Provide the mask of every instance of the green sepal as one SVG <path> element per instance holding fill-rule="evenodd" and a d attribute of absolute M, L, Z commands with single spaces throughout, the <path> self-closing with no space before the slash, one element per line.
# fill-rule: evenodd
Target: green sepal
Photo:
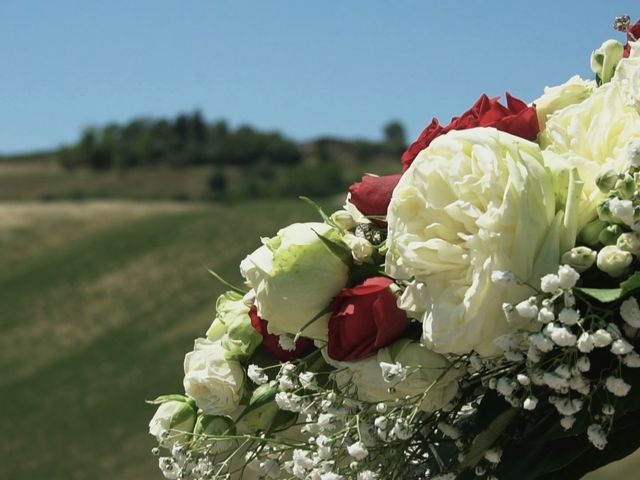
<path fill-rule="evenodd" d="M 344 243 L 342 241 L 330 239 L 329 237 L 320 234 L 314 231 L 319 238 L 328 250 L 332 253 L 344 263 L 348 266 L 351 266 L 353 262 L 353 257 L 350 248 Z"/>
<path fill-rule="evenodd" d="M 149 404 L 157 405 L 171 401 L 177 401 L 187 403 L 193 403 L 195 406 L 195 401 L 192 399 L 186 396 L 178 394 L 170 394 L 166 395 L 162 395 L 153 400 L 146 400 L 146 403 Z"/>

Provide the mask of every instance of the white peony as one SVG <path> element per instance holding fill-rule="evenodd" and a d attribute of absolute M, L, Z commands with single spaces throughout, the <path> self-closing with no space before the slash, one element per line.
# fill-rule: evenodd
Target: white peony
<path fill-rule="evenodd" d="M 615 75 L 612 81 L 620 92 L 621 97 L 624 104 L 635 109 L 636 111 L 640 111 L 640 42 L 632 42 L 631 52 L 629 57 L 621 60 L 617 67 Z"/>
<path fill-rule="evenodd" d="M 588 99 L 558 111 L 549 117 L 539 139 L 544 151 L 545 164 L 554 174 L 556 193 L 561 204 L 566 202 L 568 188 L 569 172 L 575 168 L 584 185 L 579 202 L 578 228 L 584 226 L 596 216 L 596 203 L 605 196 L 596 186 L 596 179 L 599 174 L 608 171 L 621 172 L 628 161 L 628 145 L 640 137 L 640 115 L 637 109 L 629 105 L 632 101 L 626 98 L 634 95 L 631 91 L 631 84 L 640 92 L 640 88 L 637 84 L 639 79 L 640 59 L 635 59 L 633 64 L 625 60 L 621 61 L 612 81 L 600 87 Z M 636 75 L 636 80 L 629 80 Z"/>
<path fill-rule="evenodd" d="M 184 443 L 189 441 L 190 435 L 193 431 L 196 420 L 196 411 L 188 401 L 170 400 L 160 404 L 149 424 L 149 433 L 155 437 L 162 446 L 169 447 L 176 443 Z M 176 432 L 184 432 L 184 434 L 180 434 Z M 166 438 L 162 437 L 168 435 Z"/>
<path fill-rule="evenodd" d="M 302 330 L 303 336 L 323 340 L 327 339 L 329 314 L 325 315 L 308 325 L 313 318 L 328 307 L 332 299 L 347 283 L 349 271 L 348 266 L 324 244 L 318 236 L 330 237 L 335 240 L 339 238 L 338 232 L 324 223 L 298 223 L 282 228 L 274 238 L 264 240 L 264 245 L 245 258 L 240 265 L 241 272 L 249 286 L 255 290 L 255 302 L 260 317 L 268 321 L 270 334 L 296 334 Z"/>
<path fill-rule="evenodd" d="M 575 233 L 564 237 L 561 214 L 556 215 L 552 178 L 542 164 L 541 152 L 536 144 L 491 128 L 477 128 L 462 131 L 453 131 L 434 140 L 428 148 L 422 151 L 401 179 L 393 194 L 388 212 L 388 252 L 385 266 L 387 273 L 396 278 L 425 283 L 418 298 L 401 298 L 404 304 L 419 312 L 423 325 L 423 340 L 428 347 L 439 353 L 467 353 L 474 349 L 483 356 L 498 353 L 493 339 L 534 323 L 520 318 L 509 324 L 501 308 L 504 303 L 515 304 L 532 293 L 524 286 L 506 286 L 490 281 L 494 270 L 512 271 L 518 279 L 537 285 L 542 274 L 558 271 L 561 237 L 570 249 L 575 239 Z M 565 220 L 571 224 L 570 211 Z"/>
<path fill-rule="evenodd" d="M 548 117 L 554 113 L 570 105 L 582 102 L 587 98 L 596 90 L 597 86 L 596 82 L 592 80 L 584 80 L 580 76 L 575 75 L 562 85 L 551 87 L 545 87 L 543 95 L 534 101 L 540 129 L 544 129 Z"/>
<path fill-rule="evenodd" d="M 237 361 L 225 359 L 225 351 L 219 343 L 203 339 L 196 339 L 194 350 L 185 356 L 184 365 L 185 376 L 183 383 L 186 393 L 194 399 L 199 407 L 208 415 L 223 415 L 232 413 L 239 405 L 243 394 L 245 377 L 243 368 Z"/>

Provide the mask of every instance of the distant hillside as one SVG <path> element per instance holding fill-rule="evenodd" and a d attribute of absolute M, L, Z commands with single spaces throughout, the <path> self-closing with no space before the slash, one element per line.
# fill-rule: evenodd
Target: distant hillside
<path fill-rule="evenodd" d="M 263 132 L 245 125 L 232 130 L 224 121 L 206 122 L 198 111 L 171 119 L 135 119 L 123 125 L 114 124 L 87 128 L 75 143 L 53 151 L 11 156 L 0 156 L 0 200 L 114 198 L 237 201 L 253 198 L 288 197 L 307 195 L 319 197 L 342 193 L 365 172 L 381 174 L 396 173 L 400 168 L 399 158 L 406 144 L 403 126 L 397 122 L 386 124 L 382 141 L 358 139 L 321 138 L 305 143 L 296 143 L 278 132 Z"/>

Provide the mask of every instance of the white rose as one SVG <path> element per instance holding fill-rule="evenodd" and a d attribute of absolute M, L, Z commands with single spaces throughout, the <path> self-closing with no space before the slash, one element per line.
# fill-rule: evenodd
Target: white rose
<path fill-rule="evenodd" d="M 354 384 L 357 388 L 358 399 L 370 402 L 378 402 L 420 395 L 429 389 L 429 392 L 421 402 L 420 407 L 423 411 L 434 411 L 441 408 L 452 400 L 458 390 L 458 379 L 463 372 L 459 369 L 454 369 L 449 361 L 443 356 L 433 352 L 419 343 L 411 340 L 400 339 L 388 347 L 380 349 L 374 354 L 359 360 L 346 362 L 332 360 L 323 352 L 326 361 L 339 370 L 337 381 L 340 388 L 344 389 L 350 384 Z M 403 375 L 399 376 L 398 381 L 385 381 L 381 364 L 386 366 L 390 364 L 403 369 Z"/>
<path fill-rule="evenodd" d="M 588 98 L 580 103 L 569 106 L 556 112 L 547 119 L 546 126 L 539 136 L 540 143 L 544 150 L 544 162 L 554 175 L 554 182 L 557 196 L 561 204 L 566 203 L 570 170 L 575 169 L 584 184 L 578 204 L 579 208 L 578 229 L 585 225 L 596 216 L 596 203 L 605 196 L 597 187 L 596 180 L 601 173 L 609 171 L 621 172 L 628 161 L 628 144 L 640 137 L 640 116 L 636 109 L 626 104 L 623 98 L 619 74 L 617 70 L 614 78 L 611 82 L 600 87 Z"/>
<path fill-rule="evenodd" d="M 552 114 L 570 105 L 582 102 L 587 98 L 596 90 L 597 86 L 596 82 L 592 80 L 585 80 L 577 75 L 572 77 L 565 83 L 561 85 L 552 87 L 545 87 L 544 94 L 533 102 L 536 108 L 540 129 L 544 129 L 548 117 Z"/>
<path fill-rule="evenodd" d="M 149 433 L 155 437 L 162 446 L 170 447 L 175 443 L 183 443 L 189 441 L 190 435 L 193 431 L 196 420 L 196 412 L 191 404 L 185 401 L 171 400 L 160 404 L 156 412 L 149 423 Z M 186 432 L 183 435 L 175 432 Z M 167 438 L 162 437 L 168 434 Z"/>
<path fill-rule="evenodd" d="M 617 67 L 615 75 L 611 83 L 615 83 L 620 92 L 622 100 L 626 105 L 633 108 L 637 111 L 640 110 L 640 42 L 632 42 L 631 52 L 629 57 L 621 60 Z"/>
<path fill-rule="evenodd" d="M 230 414 L 239 406 L 244 388 L 244 370 L 237 361 L 225 359 L 225 351 L 219 343 L 203 339 L 196 339 L 194 350 L 185 356 L 184 365 L 185 376 L 183 383 L 186 393 L 191 396 L 205 413 L 211 415 L 219 415 Z"/>
<path fill-rule="evenodd" d="M 265 244 L 243 260 L 240 266 L 241 272 L 248 284 L 255 290 L 256 296 L 255 301 L 259 316 L 268 322 L 270 334 L 297 334 L 302 330 L 304 336 L 322 340 L 327 340 L 329 314 L 325 315 L 305 327 L 317 314 L 328 307 L 332 299 L 347 283 L 349 271 L 348 266 L 323 243 L 317 234 L 336 239 L 340 237 L 336 230 L 323 223 L 297 223 L 281 229 L 275 237 L 264 241 Z"/>
<path fill-rule="evenodd" d="M 564 234 L 560 224 L 562 214 L 555 216 L 555 201 L 551 177 L 542 164 L 541 152 L 536 144 L 491 128 L 476 128 L 462 131 L 453 131 L 438 138 L 419 154 L 394 191 L 388 213 L 388 252 L 385 269 L 392 277 L 425 283 L 424 291 L 405 299 L 414 311 L 420 309 L 423 323 L 423 340 L 430 349 L 440 353 L 467 353 L 474 349 L 482 355 L 490 355 L 498 352 L 493 339 L 533 323 L 521 319 L 508 324 L 502 309 L 504 303 L 514 304 L 530 295 L 530 290 L 522 285 L 506 286 L 491 281 L 492 272 L 498 270 L 511 271 L 519 279 L 536 285 L 544 273 L 557 271 L 560 254 L 560 241 Z M 570 249 L 576 237 L 568 235 L 565 241 Z"/>

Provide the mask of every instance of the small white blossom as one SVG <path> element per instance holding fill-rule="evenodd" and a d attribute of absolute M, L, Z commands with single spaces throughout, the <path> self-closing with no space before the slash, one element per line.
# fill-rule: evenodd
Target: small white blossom
<path fill-rule="evenodd" d="M 620 312 L 621 316 L 626 323 L 630 326 L 634 328 L 640 328 L 640 308 L 637 301 L 635 297 L 630 297 L 621 304 L 620 308 Z"/>
<path fill-rule="evenodd" d="M 594 348 L 594 344 L 591 335 L 587 332 L 583 332 L 580 336 L 577 341 L 577 348 L 583 353 L 587 353 L 591 352 Z"/>
<path fill-rule="evenodd" d="M 516 378 L 519 384 L 523 386 L 527 386 L 530 385 L 531 381 L 529 377 L 527 375 L 520 373 L 522 374 L 518 374 Z"/>
<path fill-rule="evenodd" d="M 627 367 L 632 368 L 640 368 L 640 356 L 638 353 L 634 352 L 627 355 L 623 358 L 623 362 Z"/>
<path fill-rule="evenodd" d="M 498 380 L 496 390 L 502 395 L 506 397 L 511 396 L 516 387 L 516 383 L 512 380 L 507 377 L 500 377 Z"/>
<path fill-rule="evenodd" d="M 494 340 L 494 344 L 499 348 L 504 351 L 511 350 L 517 348 L 518 344 L 517 337 L 513 334 L 506 334 L 498 337 Z"/>
<path fill-rule="evenodd" d="M 631 263 L 633 259 L 633 255 L 629 252 L 620 249 L 614 245 L 609 245 L 602 248 L 598 253 L 596 262 L 597 268 L 615 278 L 620 277 Z"/>
<path fill-rule="evenodd" d="M 622 199 L 615 197 L 609 200 L 609 207 L 612 215 L 616 217 L 624 223 L 631 226 L 634 222 L 634 208 L 632 200 Z"/>
<path fill-rule="evenodd" d="M 623 339 L 618 339 L 613 342 L 611 346 L 611 352 L 615 355 L 625 355 L 633 351 L 633 347 L 630 343 Z"/>
<path fill-rule="evenodd" d="M 627 158 L 630 166 L 638 168 L 640 165 L 640 141 L 634 140 L 627 144 Z"/>
<path fill-rule="evenodd" d="M 375 427 L 382 430 L 386 430 L 386 429 L 388 425 L 388 421 L 387 417 L 383 416 L 378 416 L 374 421 L 374 423 Z"/>
<path fill-rule="evenodd" d="M 590 370 L 591 364 L 589 358 L 586 356 L 582 356 L 577 360 L 576 365 L 577 369 L 582 372 L 587 372 Z"/>
<path fill-rule="evenodd" d="M 502 455 L 502 451 L 500 448 L 496 447 L 490 449 L 485 452 L 484 457 L 487 461 L 493 464 L 498 464 L 500 461 Z"/>
<path fill-rule="evenodd" d="M 302 386 L 306 389 L 311 390 L 315 390 L 318 388 L 316 383 L 315 374 L 311 372 L 302 372 L 299 376 L 299 380 Z"/>
<path fill-rule="evenodd" d="M 392 430 L 392 434 L 399 440 L 405 440 L 410 439 L 413 433 L 411 429 L 406 420 L 398 420 L 394 426 Z"/>
<path fill-rule="evenodd" d="M 577 419 L 573 416 L 563 416 L 560 421 L 561 426 L 564 430 L 568 430 L 572 428 L 576 420 Z"/>
<path fill-rule="evenodd" d="M 611 416 L 615 414 L 615 408 L 613 405 L 609 404 L 604 404 L 602 408 L 602 412 L 604 415 Z"/>
<path fill-rule="evenodd" d="M 359 441 L 354 443 L 346 448 L 350 456 L 359 461 L 362 460 L 368 456 L 368 451 L 364 443 Z"/>
<path fill-rule="evenodd" d="M 516 283 L 516 278 L 512 271 L 495 270 L 491 272 L 491 281 L 494 283 L 504 285 L 511 285 Z"/>
<path fill-rule="evenodd" d="M 555 344 L 561 347 L 570 347 L 575 345 L 577 341 L 576 336 L 569 330 L 563 326 L 557 327 L 552 324 L 548 324 L 545 328 L 545 332 L 551 339 Z"/>
<path fill-rule="evenodd" d="M 320 479 L 323 480 L 345 480 L 345 477 L 341 475 L 332 472 L 328 472 L 320 475 Z"/>
<path fill-rule="evenodd" d="M 587 379 L 581 375 L 577 375 L 572 377 L 569 381 L 569 387 L 573 390 L 578 392 L 584 395 L 588 395 L 590 391 L 590 387 L 589 383 Z"/>
<path fill-rule="evenodd" d="M 533 410 L 537 407 L 538 401 L 538 399 L 534 396 L 530 396 L 526 398 L 524 402 L 523 407 L 525 410 Z"/>
<path fill-rule="evenodd" d="M 394 363 L 380 362 L 380 366 L 382 373 L 383 378 L 385 382 L 391 383 L 396 382 L 400 382 L 406 378 L 406 369 L 398 362 Z"/>
<path fill-rule="evenodd" d="M 357 474 L 357 480 L 377 480 L 378 478 L 377 474 L 369 470 L 365 470 L 360 472 Z"/>
<path fill-rule="evenodd" d="M 570 291 L 565 291 L 563 297 L 564 305 L 569 308 L 575 306 L 576 302 L 575 297 L 572 291 L 568 290 Z"/>
<path fill-rule="evenodd" d="M 296 347 L 295 346 L 294 337 L 289 335 L 280 335 L 278 338 L 278 343 L 281 348 L 286 351 L 294 351 Z"/>
<path fill-rule="evenodd" d="M 599 329 L 591 335 L 594 346 L 600 348 L 605 347 L 611 344 L 612 340 L 611 334 L 607 331 L 603 329 Z"/>
<path fill-rule="evenodd" d="M 254 364 L 249 364 L 247 371 L 247 375 L 255 384 L 260 385 L 264 384 L 268 381 L 268 377 L 261 368 Z"/>
<path fill-rule="evenodd" d="M 542 352 L 548 352 L 552 350 L 554 346 L 553 342 L 548 338 L 541 333 L 537 333 L 529 336 L 530 341 L 536 348 Z"/>
<path fill-rule="evenodd" d="M 597 424 L 593 424 L 588 427 L 587 431 L 587 435 L 589 440 L 597 449 L 602 450 L 606 447 L 607 440 L 606 432 L 605 432 L 601 425 Z"/>
<path fill-rule="evenodd" d="M 582 409 L 583 405 L 583 401 L 579 399 L 573 399 L 563 398 L 556 401 L 554 405 L 559 413 L 564 416 L 572 416 L 577 413 Z"/>
<path fill-rule="evenodd" d="M 547 324 L 555 320 L 555 315 L 552 309 L 547 307 L 544 307 L 539 310 L 538 317 L 538 321 L 542 323 Z"/>
<path fill-rule="evenodd" d="M 628 384 L 621 378 L 610 376 L 606 380 L 605 385 L 608 391 L 615 395 L 615 396 L 622 397 L 626 396 L 629 392 L 632 387 Z"/>
<path fill-rule="evenodd" d="M 553 293 L 557 292 L 560 288 L 560 279 L 558 275 L 554 274 L 547 274 L 542 277 L 540 283 L 541 281 L 541 290 L 546 293 Z"/>
<path fill-rule="evenodd" d="M 560 312 L 558 316 L 559 321 L 564 324 L 569 326 L 574 325 L 580 320 L 580 313 L 576 310 L 572 308 L 563 308 Z"/>
<path fill-rule="evenodd" d="M 538 311 L 538 307 L 534 304 L 535 299 L 529 299 L 516 304 L 515 308 L 518 314 L 522 317 L 526 319 L 532 319 L 537 317 Z"/>
<path fill-rule="evenodd" d="M 568 388 L 569 384 L 566 378 L 560 376 L 553 372 L 546 372 L 543 376 L 543 382 L 553 390 L 561 390 L 564 388 Z"/>
<path fill-rule="evenodd" d="M 558 275 L 560 284 L 560 288 L 567 290 L 573 288 L 576 284 L 580 277 L 579 273 L 575 269 L 568 265 L 561 265 L 558 271 Z"/>
<path fill-rule="evenodd" d="M 526 355 L 528 360 L 533 363 L 538 363 L 541 359 L 541 352 L 534 344 L 530 345 L 527 351 L 527 355 Z M 551 342 L 547 339 L 551 345 L 552 349 L 553 347 L 552 342 Z"/>

